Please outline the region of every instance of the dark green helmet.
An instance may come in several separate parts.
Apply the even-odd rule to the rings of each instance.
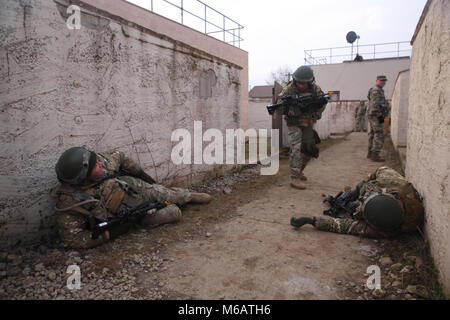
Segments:
[[[375,193],[371,195],[365,200],[361,209],[363,216],[369,225],[381,231],[394,231],[399,229],[403,223],[405,214],[403,203],[390,193],[379,192],[381,193]]]
[[[79,184],[85,180],[91,172],[94,167],[96,163],[96,154],[85,147],[74,147],[65,151],[60,157],[55,167],[55,169],[58,179],[62,182],[74,185]]]
[[[311,67],[307,66],[301,66],[294,72],[293,77],[294,81],[298,82],[299,83],[310,83],[314,81],[315,80],[314,75],[314,73]]]

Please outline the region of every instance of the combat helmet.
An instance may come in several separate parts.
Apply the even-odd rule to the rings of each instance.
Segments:
[[[97,158],[95,152],[89,151],[86,147],[74,147],[67,150],[61,155],[55,167],[55,170],[58,178],[61,182],[70,184],[74,185],[79,184],[86,179],[93,169],[96,163]]]
[[[361,209],[363,217],[364,217],[368,224],[378,230],[383,231],[390,232],[398,230],[404,222],[405,213],[403,203],[392,194],[384,192],[378,192],[370,195],[364,202]]]
[[[315,80],[314,73],[311,67],[305,65],[300,67],[294,72],[293,77],[294,81],[298,83],[311,83]]]

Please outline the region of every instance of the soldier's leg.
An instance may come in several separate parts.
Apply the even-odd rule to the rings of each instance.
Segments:
[[[179,205],[183,205],[189,202],[192,198],[191,193],[188,189],[180,188],[171,188],[156,184],[151,185],[146,185],[146,189],[148,196],[149,194],[150,199],[155,200],[161,202],[167,201],[171,203]]]
[[[304,181],[308,180],[307,179],[303,172],[308,163],[311,159],[311,157],[307,155],[302,153],[301,156],[301,175],[300,179]]]
[[[288,126],[288,133],[290,140],[290,145],[291,149],[290,154],[290,168],[291,178],[301,178],[302,167],[301,152],[302,132],[302,128],[295,126]]]
[[[335,233],[346,234],[368,237],[369,238],[378,238],[382,236],[374,230],[363,220],[356,220],[348,218],[317,217],[315,223],[315,228],[322,231],[326,231]]]
[[[379,124],[379,123],[373,128],[374,132],[374,144],[373,151],[374,153],[379,155],[384,145],[384,128],[383,124]]]
[[[370,126],[368,134],[369,138],[368,147],[368,153],[367,158],[371,158],[372,153],[373,155],[374,147],[374,135],[375,133],[373,127],[373,122],[369,117],[369,124]],[[377,119],[376,121],[378,121]]]
[[[155,227],[164,224],[177,222],[181,220],[182,213],[178,206],[174,205],[171,205],[159,210],[155,213],[146,215],[141,221],[141,225],[148,227]]]

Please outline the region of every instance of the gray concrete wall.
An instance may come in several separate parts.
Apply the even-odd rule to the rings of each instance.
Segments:
[[[317,84],[321,87],[324,92],[331,91],[340,91],[340,100],[367,100],[368,90],[375,85],[377,75],[385,75],[389,78],[385,88],[385,94],[387,99],[391,99],[395,82],[399,72],[409,68],[410,62],[410,58],[393,58],[391,59],[386,59],[358,62],[349,62],[337,64],[317,65],[311,66],[315,74]]]
[[[446,0],[433,0],[428,3],[417,28],[413,41],[413,49],[410,73],[410,87],[408,137],[406,172],[406,177],[412,182],[424,199],[424,203],[426,211],[426,233],[430,243],[432,254],[448,296],[450,296],[450,131],[450,24],[450,2]]]
[[[409,101],[409,83],[410,71],[406,70],[399,74],[396,82],[392,99],[391,108],[391,125],[390,132],[392,141],[395,148],[398,149],[398,147],[405,147],[407,144],[408,111]]]
[[[254,98],[249,100],[248,117],[249,128],[260,129],[268,129],[268,134],[270,137],[270,130],[272,127],[272,117],[269,115],[266,107],[272,103],[272,98],[262,99]]]
[[[241,126],[242,97],[247,95],[245,65],[240,66],[224,57],[229,51],[218,51],[214,55],[139,25],[132,21],[83,5],[80,30],[69,30],[66,26],[66,6],[60,1],[30,0],[3,0],[0,4],[0,200],[0,246],[4,247],[46,238],[53,234],[55,220],[54,209],[55,201],[50,194],[51,189],[58,185],[54,169],[58,157],[67,148],[84,144],[95,150],[117,149],[125,152],[136,160],[159,182],[186,184],[220,170],[220,168],[200,165],[176,166],[169,160],[173,144],[170,140],[172,131],[178,128],[192,129],[195,121],[203,121],[203,128],[233,129]],[[154,21],[149,12],[122,1],[103,1],[103,5],[122,4],[130,5],[126,14]],[[214,39],[212,47],[219,48],[218,40]],[[178,31],[181,25],[174,23]],[[94,4],[100,1],[86,1]]]

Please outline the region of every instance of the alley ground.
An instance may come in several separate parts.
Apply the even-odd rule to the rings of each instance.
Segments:
[[[368,257],[375,253],[376,247],[373,241],[350,236],[315,231],[311,225],[297,230],[290,226],[289,221],[292,216],[311,215],[322,215],[327,206],[322,203],[321,193],[334,195],[346,186],[354,186],[380,165],[366,159],[367,143],[367,135],[363,133],[354,133],[323,151],[318,159],[311,162],[305,171],[308,181],[308,189],[303,191],[292,189],[289,184],[288,161],[283,161],[281,170],[277,176],[268,178],[266,184],[253,191],[253,197],[241,200],[237,205],[236,217],[224,223],[212,224],[209,237],[176,244],[164,254],[168,257],[177,257],[162,277],[168,289],[175,294],[197,299],[342,299],[345,295],[336,284],[339,280],[343,283],[353,282],[360,286],[366,278],[367,267],[372,264]]]
[[[327,206],[322,203],[321,193],[335,195],[346,186],[354,186],[381,165],[389,165],[401,171],[399,163],[387,145],[387,162],[382,164],[366,160],[367,144],[367,133],[353,133],[339,139],[329,139],[322,144],[320,158],[311,162],[306,169],[308,190],[293,190],[289,185],[289,165],[287,157],[282,158],[278,176],[259,176],[259,166],[221,178],[207,185],[198,186],[196,190],[212,192],[214,199],[209,205],[187,205],[183,210],[183,222],[172,225],[167,225],[150,230],[138,229],[96,249],[76,251],[58,249],[55,245],[47,244],[3,254],[6,261],[8,276],[0,281],[0,297],[10,299],[369,299],[377,298],[396,299],[434,298],[440,297],[427,247],[418,236],[401,240],[374,240],[317,231],[308,225],[296,231],[289,223],[291,216],[322,215]],[[365,285],[367,267],[374,264],[381,266],[383,271],[383,293],[373,293]],[[73,264],[81,266],[81,290],[67,290],[67,267]],[[415,293],[409,285],[426,284],[427,294]]]

